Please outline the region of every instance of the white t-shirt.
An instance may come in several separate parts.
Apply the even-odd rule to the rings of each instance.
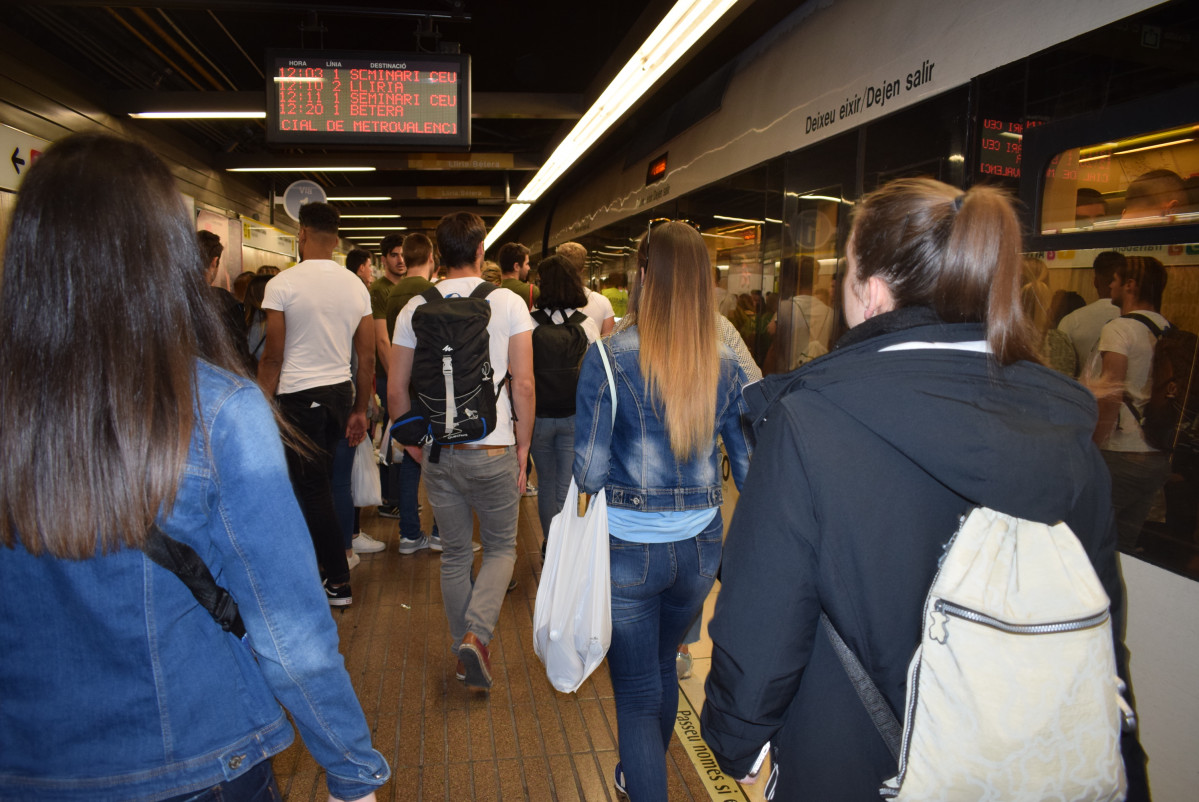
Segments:
[[[497,287],[487,298],[492,310],[487,329],[490,338],[489,351],[493,373],[497,383],[507,375],[510,337],[532,330],[534,324],[528,311],[526,301],[514,293]],[[497,398],[497,420],[494,432],[476,443],[483,445],[511,445],[516,442],[512,422],[512,408],[506,388]],[[393,341],[396,345],[416,349],[416,338],[411,324],[414,310],[426,301],[417,294],[404,306],[396,320]],[[466,297],[484,280],[480,277],[470,276],[443,280],[435,285],[444,298],[455,294]]]
[[[604,321],[615,317],[613,308],[609,299],[601,294],[585,288],[587,303],[579,309],[593,321],[598,329],[602,331]]]
[[[593,343],[602,336],[599,327],[592,318],[588,318],[580,324],[587,336],[589,344]],[[563,314],[563,310],[554,310],[549,313],[550,320],[556,324],[560,324],[565,323],[566,319],[577,310],[571,309],[567,309]],[[534,328],[541,324],[533,317],[533,322]]]
[[[1058,329],[1068,335],[1077,357],[1079,366],[1087,365],[1103,326],[1120,315],[1120,310],[1107,298],[1098,300],[1064,316],[1058,325]]]
[[[1140,320],[1118,317],[1104,325],[1098,339],[1097,350],[1100,354],[1107,352],[1123,354],[1127,359],[1127,368],[1124,391],[1131,399],[1138,412],[1142,411],[1150,397],[1152,388],[1151,377],[1154,348],[1156,341],[1151,331]],[[1102,450],[1128,452],[1156,451],[1146,443],[1138,422],[1126,403],[1120,405],[1118,424],[1110,437],[1101,446]],[[1138,311],[1137,315],[1145,315],[1163,329],[1168,325],[1166,319],[1154,311]]]
[[[262,308],[284,312],[285,332],[283,362],[277,392],[281,394],[342,383],[352,378],[350,366],[354,334],[363,317],[371,317],[370,294],[359,278],[333,260],[305,260],[271,278],[265,289]]]

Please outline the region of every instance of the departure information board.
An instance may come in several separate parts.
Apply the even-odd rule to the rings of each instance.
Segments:
[[[268,142],[283,144],[339,145],[374,145],[465,148],[470,145],[470,56],[426,54],[377,54],[357,52],[292,53],[273,51],[267,55]]]

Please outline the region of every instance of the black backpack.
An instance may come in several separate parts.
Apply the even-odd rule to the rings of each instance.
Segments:
[[[497,393],[490,357],[490,338],[487,328],[492,311],[486,297],[499,287],[484,281],[468,296],[454,295],[443,297],[435,286],[420,294],[426,302],[415,309],[412,320],[416,342],[410,384],[411,410],[391,428],[394,439],[405,445],[450,444],[475,441],[492,434],[497,424]]]
[[[539,325],[532,331],[532,339],[537,416],[555,418],[567,417],[575,414],[576,406],[575,401],[580,363],[589,345],[587,334],[582,325],[587,318],[583,312],[575,311],[562,324],[554,323],[550,314],[546,310],[540,309],[532,313],[532,317]]]
[[[1144,324],[1154,336],[1155,342],[1151,372],[1151,394],[1142,414],[1137,416],[1147,443],[1158,450],[1170,452],[1180,445],[1189,445],[1194,437],[1194,430],[1199,418],[1199,384],[1194,373],[1199,352],[1199,336],[1169,324],[1164,330],[1146,316],[1131,313],[1123,317],[1135,319]],[[1135,414],[1136,410],[1126,395],[1125,402]]]

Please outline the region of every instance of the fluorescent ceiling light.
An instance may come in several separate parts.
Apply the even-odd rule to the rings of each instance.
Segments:
[[[679,0],[588,111],[584,115],[520,194],[518,200],[525,203],[533,203],[584,153],[724,15],[739,0]],[[488,236],[487,247],[493,242],[523,213],[523,209],[512,216],[513,206],[499,221]]]
[[[398,214],[350,214],[344,213],[340,215],[342,219],[350,218],[361,219],[397,219],[402,216]]]
[[[256,167],[226,168],[230,172],[372,172],[377,169],[372,166],[294,166],[292,167]]]
[[[129,113],[130,118],[141,119],[261,119],[266,117],[266,111],[213,111],[164,111]]]
[[[719,215],[713,215],[714,220],[715,219],[737,222],[741,222],[760,225],[765,223],[765,221],[761,220]]]
[[[342,226],[339,230],[344,231],[392,231],[407,230],[407,227],[403,226]]]
[[[1161,148],[1169,147],[1194,141],[1193,137],[1167,142],[1124,150],[1115,151],[1113,155],[1121,155]]]
[[[325,201],[332,202],[369,201],[391,201],[393,197],[387,196],[328,196]]]
[[[484,247],[488,248],[530,207],[530,203],[517,201],[513,203],[507,210],[501,218],[492,228],[486,237]]]

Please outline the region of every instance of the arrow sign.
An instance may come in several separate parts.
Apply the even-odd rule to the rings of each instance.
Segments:
[[[11,156],[7,168],[0,162],[0,189],[17,190],[28,169],[37,159],[50,143],[46,140],[36,137],[5,125],[0,125],[0,152],[9,152]]]

